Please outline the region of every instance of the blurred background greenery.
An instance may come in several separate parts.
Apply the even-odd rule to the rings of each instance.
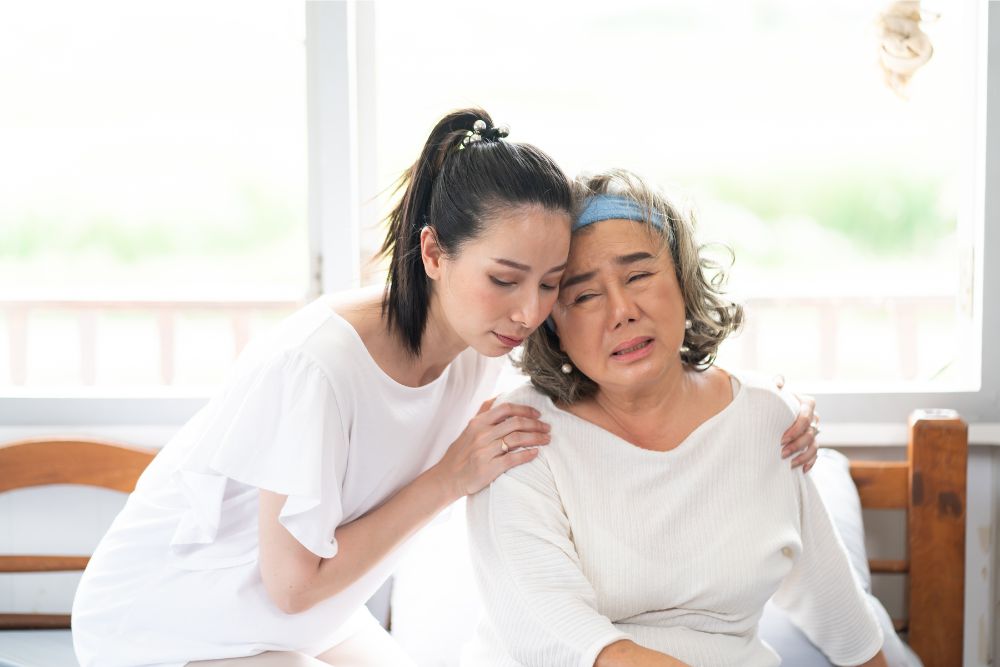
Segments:
[[[966,341],[969,312],[961,303],[963,201],[970,195],[963,148],[972,115],[968,2],[957,3],[927,28],[937,51],[902,99],[885,88],[875,60],[875,7],[865,0],[777,0],[577,2],[570,13],[556,3],[510,2],[484,26],[471,20],[469,3],[443,0],[433,3],[375,3],[375,42],[366,46],[374,60],[374,137],[375,183],[361,196],[376,199],[382,212],[390,204],[381,192],[412,162],[433,122],[449,109],[479,104],[512,128],[511,140],[533,142],[554,156],[570,174],[615,166],[629,168],[691,201],[697,212],[701,240],[723,242],[736,251],[730,287],[741,298],[772,305],[753,309],[748,341],[734,340],[727,350],[733,363],[767,365],[808,380],[874,382],[939,381]],[[0,68],[0,87],[10,92],[0,116],[0,297],[285,299],[302,300],[308,288],[307,156],[304,4],[270,0],[149,5],[112,0],[106,13],[68,3],[57,12],[26,3],[0,24],[0,61],[19,62],[18,68]],[[32,323],[33,364],[46,364],[48,347],[75,347],[73,315],[64,313],[62,322]],[[838,305],[834,375],[817,344],[827,324],[815,307],[774,301],[792,295]],[[99,335],[132,342],[109,347],[121,356],[131,344],[138,369],[156,345],[103,317]],[[917,365],[865,363],[869,349],[913,348]],[[202,341],[212,359],[228,358],[236,348],[206,330],[183,339]],[[870,301],[878,296],[926,298],[928,306],[900,317],[896,304]],[[370,218],[362,229],[363,262],[379,247],[383,230]],[[71,372],[37,371],[28,383],[74,382]],[[796,319],[808,335],[782,335]],[[378,267],[369,267],[364,280],[381,281]],[[0,328],[0,350],[7,342],[10,326]]]

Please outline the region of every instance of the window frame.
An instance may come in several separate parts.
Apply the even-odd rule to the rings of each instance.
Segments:
[[[310,272],[307,298],[360,284],[360,225],[374,223],[374,206],[361,196],[374,190],[374,5],[369,2],[342,2],[305,2],[306,37],[305,60],[307,87],[308,227]],[[0,424],[7,430],[38,426],[66,428],[180,426],[207,403],[209,397],[170,387],[137,390],[127,395],[103,392],[101,388],[54,392],[43,389],[11,387],[0,398]]]
[[[975,82],[972,104],[975,116],[965,153],[972,164],[968,165],[972,178],[968,208],[972,269],[969,276],[972,303],[974,340],[972,353],[979,358],[980,384],[977,390],[942,392],[816,392],[816,398],[826,422],[850,424],[902,423],[913,410],[924,408],[947,408],[955,410],[970,424],[1000,424],[1000,348],[988,345],[987,332],[1000,332],[1000,191],[1000,3],[996,0],[976,0],[974,23],[980,29],[976,35]]]
[[[349,0],[338,3],[306,1],[306,31],[308,178],[308,217],[311,263],[309,297],[360,285],[360,229],[377,221],[371,194],[375,192],[375,3]],[[1000,332],[1000,0],[976,0],[979,56],[976,60],[975,121],[966,153],[974,163],[971,214],[972,246],[982,252],[973,256],[974,267],[970,278],[974,304],[976,340],[972,352],[980,358],[980,386],[976,391],[871,393],[861,392],[815,392],[825,424],[901,424],[914,408],[945,407],[957,410],[969,424],[1000,424],[1000,350],[987,344],[986,332]],[[156,395],[130,396],[100,395],[82,391],[75,395],[45,395],[22,390],[0,397],[0,425],[19,426],[180,425],[208,401],[206,396],[185,395],[167,388]]]

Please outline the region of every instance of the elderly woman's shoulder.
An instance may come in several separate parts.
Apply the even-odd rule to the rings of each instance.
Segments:
[[[778,388],[775,376],[755,371],[744,371],[740,371],[731,373],[741,385],[740,391],[745,394],[746,399],[757,409],[769,409],[784,414],[798,415],[799,402],[793,394],[787,390]]]
[[[536,409],[543,414],[550,412],[554,409],[554,406],[548,397],[529,383],[525,383],[498,396],[494,404],[511,403],[529,406]]]

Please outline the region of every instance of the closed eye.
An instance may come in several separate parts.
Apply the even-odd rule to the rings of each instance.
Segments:
[[[646,271],[645,273],[638,273],[630,275],[627,280],[627,283],[631,283],[651,276],[654,274]]]
[[[557,289],[558,285],[551,285],[543,283],[541,285],[540,283],[540,288],[544,291],[551,291]]]
[[[503,281],[493,276],[490,276],[490,280],[495,284],[502,287],[511,287],[517,283]]]
[[[594,293],[584,293],[579,295],[573,300],[573,304],[581,304],[594,298],[598,295]]]

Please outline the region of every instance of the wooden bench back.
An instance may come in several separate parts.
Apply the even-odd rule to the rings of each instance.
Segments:
[[[28,439],[0,445],[0,493],[17,489],[56,484],[67,484],[99,487],[124,492],[131,492],[142,472],[154,457],[155,450],[90,439]],[[89,556],[35,555],[0,555],[0,573],[18,573],[68,571],[83,571],[89,560]],[[47,628],[69,628],[70,615],[43,614],[0,614],[0,628],[8,629]]]
[[[908,619],[896,621],[897,629],[908,631],[908,642],[926,667],[950,667],[963,664],[966,488],[968,438],[966,424],[953,411],[915,411],[910,418],[907,462],[855,461],[851,463],[851,474],[858,488],[863,507],[875,509],[903,509],[907,511],[907,538],[908,558],[904,560],[870,560],[872,573],[900,573],[908,575]]]
[[[908,574],[908,618],[896,624],[908,633],[909,643],[927,667],[951,667],[962,664],[964,625],[965,531],[966,507],[967,425],[951,411],[917,411],[910,417],[907,462],[852,461],[851,474],[857,486],[863,507],[877,509],[902,509],[907,510],[908,556],[906,560],[870,560],[871,572]],[[132,491],[139,476],[155,455],[156,451],[93,440],[38,440],[19,441],[0,446],[0,492],[41,485],[72,484],[95,486],[126,492]],[[88,562],[87,556],[19,556],[0,556],[0,573],[83,570]],[[0,614],[0,628],[69,627],[69,615]]]

